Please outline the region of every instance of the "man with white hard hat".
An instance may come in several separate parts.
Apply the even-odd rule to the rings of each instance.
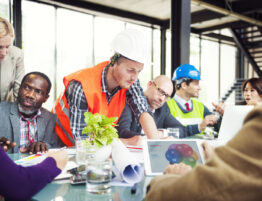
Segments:
[[[57,101],[54,108],[54,112],[57,116],[56,125],[56,132],[65,145],[70,146],[74,145],[74,139],[82,134],[82,129],[87,125],[84,121],[84,112],[88,111],[92,113],[99,113],[111,117],[120,117],[126,103],[127,102],[130,106],[136,117],[137,122],[141,124],[145,132],[149,138],[156,138],[157,134],[157,129],[153,119],[149,112],[149,107],[138,80],[138,76],[147,60],[149,53],[149,44],[143,34],[136,30],[127,29],[119,33],[112,42],[111,46],[115,53],[110,60],[100,63],[94,67],[81,70],[64,77],[63,81],[65,86],[65,90],[63,94]]]
[[[209,125],[214,125],[217,121],[217,117],[211,113],[205,105],[199,101],[195,99],[199,94],[200,88],[199,84],[199,80],[201,80],[200,73],[193,65],[188,64],[184,64],[179,66],[174,73],[173,77],[173,81],[175,81],[175,86],[176,92],[173,98],[167,101],[168,106],[171,114],[184,125],[188,125],[199,124],[198,128],[200,133]]]

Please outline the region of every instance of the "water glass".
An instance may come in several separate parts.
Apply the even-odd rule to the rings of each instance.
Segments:
[[[86,161],[86,159],[87,149],[85,145],[84,140],[77,140],[75,141],[76,151],[76,161],[78,165],[85,165]]]
[[[179,128],[167,128],[168,136],[173,136],[175,138],[179,138]]]
[[[86,188],[87,192],[97,194],[101,194],[110,193],[111,191],[111,185],[110,185],[112,174],[112,161],[111,159],[107,159],[103,161],[98,161],[93,158],[88,158],[86,164],[86,173],[87,171],[86,178]]]

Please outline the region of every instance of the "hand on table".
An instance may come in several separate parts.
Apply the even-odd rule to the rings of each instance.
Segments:
[[[11,149],[16,146],[16,143],[15,142],[11,142],[8,138],[4,137],[1,137],[0,140],[0,145],[4,150],[5,152],[9,150],[10,149]]]
[[[36,141],[38,142],[35,142],[31,144],[27,147],[23,149],[20,149],[21,154],[22,153],[24,153],[29,152],[27,153],[32,154],[41,152],[42,153],[46,153],[48,150],[48,145],[47,147],[46,143],[40,141]]]
[[[55,159],[54,160],[56,161],[57,166],[60,170],[64,169],[65,165],[66,166],[68,159],[68,155],[66,151],[65,150],[61,150],[59,151],[49,151],[47,155],[47,157],[51,157]]]
[[[162,173],[167,174],[174,174],[182,176],[183,175],[187,173],[192,170],[192,167],[183,163],[178,163],[180,164],[174,164],[168,165],[164,172]]]
[[[138,146],[142,146],[142,140],[143,140],[142,136],[138,135],[134,136],[130,138],[120,138],[121,142],[126,145]]]
[[[213,125],[217,122],[218,118],[216,115],[206,115],[204,119],[201,123],[200,126],[200,130],[202,131],[209,125]]]

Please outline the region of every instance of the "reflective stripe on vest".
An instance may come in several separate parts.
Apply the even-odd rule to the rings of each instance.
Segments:
[[[65,100],[65,96],[61,96],[57,101],[56,106],[53,110],[53,111],[56,115],[55,124],[55,131],[56,133],[64,144],[67,146],[73,146],[74,144],[74,140],[73,136],[71,132],[69,116],[69,107],[67,103],[67,100]],[[59,119],[57,115],[57,114],[59,114]],[[68,126],[62,126],[64,125],[70,125]]]

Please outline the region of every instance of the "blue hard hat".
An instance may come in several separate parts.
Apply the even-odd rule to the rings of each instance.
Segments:
[[[199,70],[194,67],[193,65],[188,64],[184,64],[180,66],[175,70],[175,71],[173,75],[172,81],[173,79],[173,81],[178,80],[182,78],[189,78],[195,80],[201,80],[200,74]]]

